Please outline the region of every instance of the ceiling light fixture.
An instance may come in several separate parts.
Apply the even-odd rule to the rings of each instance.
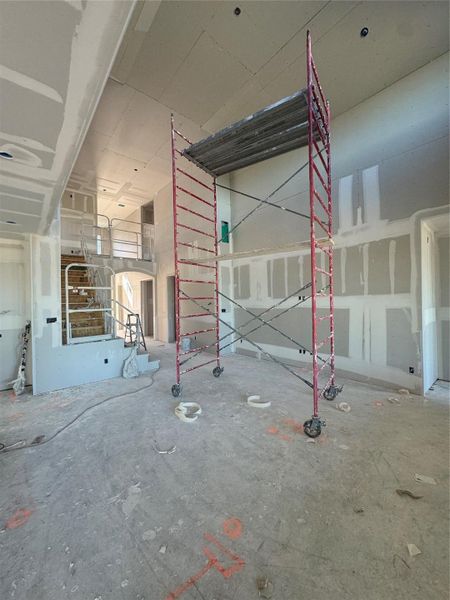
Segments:
[[[369,32],[369,31],[368,27],[363,27],[360,32],[360,36],[363,38],[367,36]]]
[[[14,158],[12,154],[8,152],[4,151],[0,151],[0,157],[5,159],[10,160]]]
[[[5,223],[11,225],[15,225],[17,224],[16,221],[10,220],[6,220]]]
[[[122,203],[118,203],[118,206],[121,207],[125,207],[126,205]]]
[[[237,6],[234,10],[234,12],[235,16],[239,16],[241,13],[241,9],[238,7]]]
[[[136,172],[139,170],[136,168],[134,168],[134,171]]]

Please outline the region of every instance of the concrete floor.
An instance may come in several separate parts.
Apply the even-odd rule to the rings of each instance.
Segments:
[[[309,390],[275,365],[242,356],[224,358],[225,373],[217,381],[207,366],[185,378],[184,400],[200,402],[204,412],[194,424],[183,423],[174,416],[175,401],[168,391],[173,382],[173,347],[154,344],[154,358],[161,358],[161,368],[152,381],[150,375],[134,380],[115,380],[35,397],[25,395],[15,400],[6,392],[0,398],[1,417],[0,440],[7,445],[45,435],[47,440],[87,408],[86,413],[45,444],[0,454],[1,481],[0,506],[0,598],[20,600],[175,600],[249,600],[259,598],[255,579],[266,576],[273,585],[273,600],[415,600],[441,600],[448,597],[448,507],[448,404],[346,381],[340,400],[351,404],[351,413],[338,412],[333,402],[322,404],[327,426],[315,443],[309,443],[300,425],[311,414]],[[253,392],[273,401],[270,409],[248,407],[244,397]],[[415,482],[415,473],[435,478],[437,485]],[[395,489],[406,489],[424,497],[417,499],[398,495]],[[422,551],[417,557],[409,557],[407,547],[411,542]],[[88,408],[116,394],[135,391],[128,395]],[[157,454],[155,444],[162,450],[177,445],[174,454]],[[400,403],[386,400],[395,395]]]

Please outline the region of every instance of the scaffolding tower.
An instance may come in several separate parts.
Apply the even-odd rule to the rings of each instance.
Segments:
[[[310,437],[317,437],[325,424],[319,415],[319,399],[334,400],[342,388],[336,386],[335,369],[333,262],[330,122],[330,107],[320,83],[317,68],[312,57],[311,38],[308,30],[306,48],[307,70],[307,84],[305,88],[196,143],[192,142],[174,126],[173,115],[171,121],[175,282],[176,382],[172,387],[173,397],[181,395],[181,377],[198,368],[215,363],[212,374],[218,378],[223,370],[220,361],[220,351],[242,339],[258,350],[261,354],[279,365],[312,389],[313,414],[304,424],[304,433]],[[225,239],[218,234],[217,195],[218,187],[254,200],[259,203],[235,224],[226,235],[231,234],[260,208],[269,206],[309,221],[309,240],[295,246],[309,249],[311,259],[311,281],[257,315],[219,289],[219,261],[242,257],[245,253],[219,254],[220,243]],[[264,199],[218,184],[217,177],[298,148],[308,147],[308,160]],[[248,336],[263,327],[268,327],[284,337],[301,350],[310,353],[312,358],[312,381],[293,367],[269,352]],[[273,324],[274,320],[306,302],[311,301],[311,347],[305,345]],[[303,213],[273,201],[273,197],[296,176],[308,169],[309,189],[309,211]],[[233,327],[219,316],[219,297],[245,311],[249,317],[239,328]],[[318,308],[318,298],[328,298],[326,310]],[[213,353],[206,361],[196,362],[205,352]],[[269,254],[279,248],[255,250],[260,254]],[[193,349],[183,338],[196,339],[196,345]],[[220,337],[219,329],[221,323],[229,332]],[[201,323],[184,331],[186,322]],[[323,253],[325,261],[318,261],[315,253]],[[322,332],[325,326],[326,336],[319,340],[319,328]],[[291,304],[286,308],[279,310],[289,299]],[[252,323],[256,326],[243,333]],[[319,287],[319,278],[326,283]],[[205,326],[204,319],[211,322]]]

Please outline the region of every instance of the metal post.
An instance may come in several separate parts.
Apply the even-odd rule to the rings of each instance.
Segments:
[[[172,192],[173,214],[173,236],[174,258],[175,282],[175,319],[176,341],[176,385],[180,386],[180,302],[179,304],[180,297],[179,280],[180,276],[179,272],[177,234],[178,236],[177,209],[176,172],[175,139],[174,116],[172,112],[171,117],[171,139],[172,161]]]
[[[219,270],[218,262],[215,262],[215,290],[214,294],[215,298],[216,318],[215,316],[216,324],[216,363],[218,368],[220,369],[220,359],[219,336],[219,292],[218,288],[219,284],[219,278],[218,274]],[[218,212],[217,199],[217,192],[216,179],[215,177],[213,182],[214,210],[214,247],[215,255],[218,256],[218,246],[217,217]]]
[[[334,282],[333,259],[333,244],[329,244],[328,265],[328,270],[330,274],[329,281],[330,286],[329,291],[330,325],[330,351],[331,381],[331,385],[335,387],[335,351],[334,328]],[[329,101],[327,101],[327,174],[328,196],[329,224],[329,238],[331,239],[333,234],[332,225],[332,189],[331,166],[331,147],[330,132],[331,114]]]
[[[311,299],[312,313],[311,317],[312,329],[312,340],[311,345],[312,351],[313,373],[313,417],[318,417],[318,404],[319,400],[318,381],[317,340],[317,331],[316,316],[317,312],[316,291],[316,253],[315,222],[314,217],[315,213],[314,202],[314,182],[313,159],[313,142],[314,138],[313,131],[313,102],[311,52],[311,38],[309,30],[307,36],[307,90],[308,112],[308,148],[309,170],[309,189],[310,211],[310,238],[311,270],[312,286]]]

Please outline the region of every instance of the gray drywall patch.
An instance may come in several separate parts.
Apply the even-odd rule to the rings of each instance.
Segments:
[[[448,381],[450,380],[450,321],[441,321],[441,341],[442,363],[442,373],[439,373],[439,377]]]
[[[369,243],[369,260],[368,283],[368,292],[370,295],[375,294],[390,294],[389,263],[389,239]]]
[[[411,310],[408,308],[388,308],[386,311],[386,325],[387,337],[386,342],[387,346],[386,349],[387,363],[389,366],[396,367],[408,373],[410,365],[417,369],[417,358],[416,343],[411,331]]]
[[[310,350],[311,346],[311,312],[309,308],[297,307],[271,321],[272,325],[302,344]],[[335,354],[348,357],[349,353],[349,309],[335,309]],[[263,326],[247,337],[258,344],[270,344],[285,348],[297,349],[298,346],[267,326]],[[236,309],[235,316],[236,329],[241,327],[243,323],[249,320],[249,314],[240,309]],[[318,337],[323,340],[329,333],[327,329],[327,321],[321,321],[319,328]],[[254,322],[243,330],[247,332],[261,324],[258,320]],[[262,313],[264,309],[256,308],[247,309],[258,316]],[[282,309],[270,311],[270,318],[281,313]],[[319,316],[326,315],[329,311],[321,308],[318,312]],[[324,345],[322,351],[325,355],[330,346]],[[263,320],[269,317],[264,315]]]
[[[300,288],[300,274],[299,261],[301,261],[301,257],[297,256],[291,256],[287,258],[287,294],[290,295]]]
[[[241,265],[239,268],[239,281],[238,294],[237,299],[248,299],[250,296],[250,265]]]
[[[450,268],[449,264],[450,252],[450,237],[443,237],[438,239],[439,267],[440,298],[440,307],[450,307],[450,283],[449,278]]]
[[[49,245],[47,242],[41,242],[40,247],[40,256],[41,278],[41,294],[44,296],[51,296],[51,253]]]
[[[269,260],[266,262],[267,276],[267,295],[270,299],[272,296],[272,271],[271,273],[272,267],[272,262],[273,261]]]
[[[285,264],[285,258],[273,259],[273,277],[272,286],[273,298],[282,298],[286,296],[286,287]]]
[[[341,274],[341,249],[336,249],[333,253],[333,264],[334,286],[334,294],[337,296],[342,295]]]
[[[410,235],[407,235],[395,238],[396,242],[394,281],[394,289],[395,293],[405,293],[410,292],[411,282],[411,262],[410,239]]]
[[[345,295],[362,295],[364,291],[363,275],[363,259],[362,246],[354,246],[346,249],[346,259],[345,282]]]

